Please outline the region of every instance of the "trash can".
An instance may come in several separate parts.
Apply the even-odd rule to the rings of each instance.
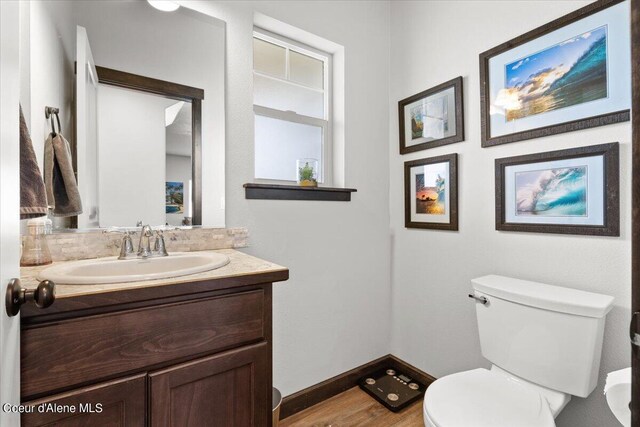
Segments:
[[[279,423],[280,408],[282,401],[282,396],[280,392],[277,388],[273,387],[272,392],[272,423],[273,427],[277,427]]]

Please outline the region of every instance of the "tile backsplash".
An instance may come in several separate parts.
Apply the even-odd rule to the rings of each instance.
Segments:
[[[102,231],[90,231],[86,232],[80,232],[48,234],[46,237],[53,262],[97,258],[102,257],[115,256],[119,254],[122,237],[121,233],[109,233]],[[163,232],[166,246],[168,252],[185,252],[206,250],[242,248],[248,246],[248,230],[244,228],[193,228],[183,229],[167,230]],[[139,230],[131,234],[134,247],[138,248]]]

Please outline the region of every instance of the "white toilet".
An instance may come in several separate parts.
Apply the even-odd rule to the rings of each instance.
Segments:
[[[437,380],[427,388],[424,401],[424,420],[427,427],[555,427],[554,419],[570,400],[571,395],[586,397],[596,388],[600,363],[605,319],[613,304],[613,298],[609,296],[494,275],[490,275],[472,280],[477,316],[482,355],[493,363],[490,370],[480,368],[448,375]]]

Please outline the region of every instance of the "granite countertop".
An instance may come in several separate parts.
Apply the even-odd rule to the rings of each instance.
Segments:
[[[219,249],[221,250],[202,251],[225,254],[230,258],[230,262],[226,265],[217,269],[195,274],[171,278],[112,284],[80,285],[72,285],[56,284],[56,300],[93,295],[141,289],[155,287],[162,287],[180,284],[233,278],[270,273],[282,273],[288,277],[288,268],[245,254],[245,253],[232,249]],[[21,267],[21,281],[23,286],[29,289],[37,288],[38,282],[36,277],[40,271],[50,266],[74,261],[61,261],[46,266],[28,267]]]

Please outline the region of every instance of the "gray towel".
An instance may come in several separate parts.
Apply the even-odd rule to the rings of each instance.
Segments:
[[[72,164],[72,157],[69,144],[65,138],[59,133],[49,135],[45,143],[44,170],[44,179],[49,206],[52,210],[52,215],[58,217],[66,217],[78,215],[82,213],[82,205]]]
[[[40,217],[47,214],[47,202],[45,188],[40,170],[37,161],[27,126],[20,105],[20,210],[20,219],[26,219]]]

